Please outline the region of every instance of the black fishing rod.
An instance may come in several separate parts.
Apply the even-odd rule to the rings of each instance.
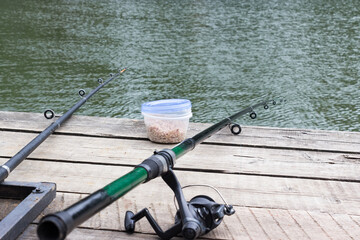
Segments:
[[[0,168],[0,183],[4,181],[13,170],[29,155],[45,140],[58,128],[67,120],[71,117],[74,112],[78,109],[91,97],[103,87],[116,78],[126,70],[126,67],[115,74],[111,74],[109,79],[104,82],[101,78],[98,81],[100,85],[94,89],[87,95],[85,97],[85,92],[83,89],[79,90],[79,95],[83,98],[74,105],[74,106],[58,119],[54,122],[36,137],[24,147],[16,154],[4,164]],[[50,119],[56,116],[52,110],[46,110],[44,113],[45,118]]]
[[[63,239],[76,227],[98,212],[106,207],[140,184],[161,176],[166,183],[173,191],[179,207],[179,209],[175,217],[175,225],[164,233],[146,208],[135,214],[129,211],[126,213],[125,222],[125,230],[130,233],[134,231],[135,227],[135,222],[139,220],[143,217],[146,217],[157,234],[163,239],[168,239],[181,233],[184,238],[189,239],[194,239],[208,232],[218,226],[225,215],[231,215],[235,212],[231,205],[217,203],[209,197],[202,195],[196,196],[188,202],[185,199],[180,185],[172,169],[175,164],[175,160],[182,156],[193,149],[206,139],[225,127],[229,126],[232,133],[237,134],[241,133],[241,128],[239,124],[234,123],[234,120],[245,114],[249,113],[252,119],[256,118],[256,114],[254,108],[261,106],[265,109],[269,108],[269,103],[276,104],[275,100],[269,100],[250,106],[231,116],[226,118],[204,130],[193,137],[186,139],[171,149],[165,149],[158,151],[138,165],[133,170],[64,210],[56,213],[47,215],[41,219],[37,231],[38,235],[40,239],[54,239],[58,240]]]

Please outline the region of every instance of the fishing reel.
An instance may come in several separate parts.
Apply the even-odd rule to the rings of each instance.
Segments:
[[[181,187],[173,171],[171,169],[161,177],[174,192],[179,208],[175,216],[175,224],[164,232],[152,216],[147,208],[145,208],[135,214],[130,211],[126,211],[125,222],[125,230],[129,233],[133,233],[135,229],[135,223],[145,216],[152,227],[161,239],[170,239],[179,234],[186,239],[195,239],[209,232],[219,226],[225,215],[232,216],[235,212],[232,206],[227,204],[228,203],[222,204],[217,203],[211,198],[204,195],[200,195],[196,196],[187,202],[184,197]]]

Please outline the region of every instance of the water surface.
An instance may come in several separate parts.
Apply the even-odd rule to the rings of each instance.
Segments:
[[[237,0],[221,1],[114,1],[37,1],[1,0],[0,8],[0,111],[15,111],[42,112],[49,107],[61,115],[80,99],[76,92],[81,88],[90,91],[95,88],[99,77],[105,78],[121,66],[127,66],[129,70],[120,78],[105,87],[75,114],[127,118],[141,118],[140,105],[146,101],[168,98],[186,98],[191,100],[193,105],[193,122],[215,122],[249,105],[266,98],[287,99],[286,103],[267,110],[259,109],[257,119],[252,120],[248,117],[239,118],[239,123],[250,125],[353,131],[360,131],[359,115],[360,111],[360,0],[330,1],[326,0],[312,1],[301,0],[293,1],[241,1]]]

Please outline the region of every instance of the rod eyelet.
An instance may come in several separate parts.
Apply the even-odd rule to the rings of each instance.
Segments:
[[[251,119],[255,119],[257,116],[258,115],[254,112],[252,112],[251,114],[250,112],[250,117]]]
[[[49,109],[48,109],[44,111],[44,116],[46,119],[50,119],[54,118],[55,114],[53,110]]]
[[[80,89],[78,93],[80,97],[83,97],[86,93],[84,89]]]
[[[229,126],[232,134],[237,135],[241,133],[242,129],[240,125],[238,124],[232,124]]]

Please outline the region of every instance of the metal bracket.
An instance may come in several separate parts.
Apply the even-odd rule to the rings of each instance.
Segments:
[[[16,239],[37,216],[50,204],[55,197],[56,193],[56,183],[40,182],[35,183],[33,182],[17,182],[7,181],[0,184],[0,199],[10,199],[23,200],[11,212],[0,221],[0,239],[7,240]]]

